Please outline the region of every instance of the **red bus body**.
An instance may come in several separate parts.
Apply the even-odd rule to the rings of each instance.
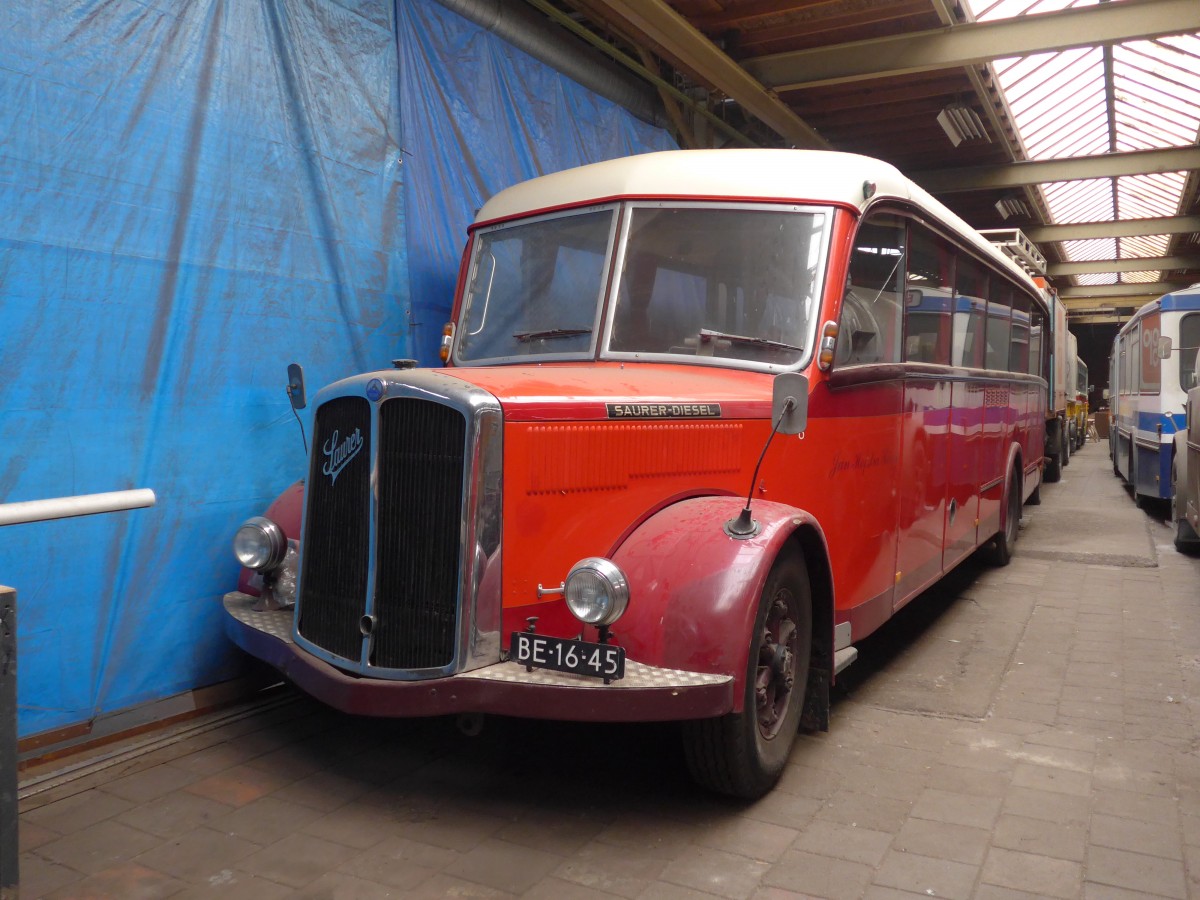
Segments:
[[[854,655],[853,645],[983,545],[1000,540],[1001,563],[1011,550],[1019,508],[1040,486],[1046,415],[1045,351],[1027,358],[1047,314],[1029,280],[937,203],[885,165],[859,157],[791,151],[707,151],[652,155],[548,177],[489,203],[473,228],[459,279],[446,369],[379,371],[341,381],[320,393],[310,481],[332,497],[340,470],[329,447],[344,440],[350,425],[322,426],[322,411],[335,402],[370,415],[362,463],[375,466],[361,490],[370,499],[368,573],[373,599],[346,617],[362,617],[361,657],[350,624],[329,626],[331,649],[305,634],[309,581],[337,585],[304,561],[325,539],[315,529],[329,517],[296,485],[266,513],[300,549],[300,611],[255,608],[262,580],[248,571],[226,602],[230,637],[327,703],[356,713],[399,716],[475,712],[583,720],[702,720],[756,715],[769,740],[762,685],[783,672],[757,659],[756,622],[783,557],[802,558],[811,600],[806,671],[799,674],[809,725],[827,721],[829,684]],[[390,507],[389,465],[421,466],[420,425],[382,425],[380,409],[401,398],[414,409],[429,397],[469,411],[461,529],[431,519],[429,532],[474,535],[449,585],[459,609],[454,663],[405,671],[375,662],[387,565],[388,517],[421,518],[430,510]],[[813,286],[792,341],[704,329],[669,346],[660,333],[623,346],[622,317],[640,269],[636,240],[659,253],[655,285],[676,284],[682,297],[696,297],[705,253],[692,264],[661,261],[686,244],[689,227],[704,240],[703,210],[712,207],[750,222],[773,205],[803,218],[804,253],[795,254]],[[582,224],[590,215],[603,242],[596,317],[540,330],[488,324],[503,316],[504,276],[534,267],[529,241],[517,257],[504,242],[510,226],[530,222],[581,229],[556,258],[593,258]],[[609,685],[588,676],[531,671],[508,659],[509,635],[530,628],[538,634],[620,645],[633,673]],[[578,560],[599,557],[615,563],[628,585],[628,607],[607,635],[571,615],[560,587]],[[751,287],[749,274],[723,270],[698,302],[709,318],[765,323],[768,291]],[[799,434],[774,434],[772,387],[781,371],[807,376],[807,422]],[[712,167],[756,168],[812,171],[798,188],[765,174],[736,176],[729,187]],[[986,314],[998,315],[1006,345],[985,347],[1009,361],[1005,370],[983,368]],[[983,318],[971,321],[969,305],[952,306],[969,268],[993,293],[974,301]],[[880,291],[859,289],[861,310],[845,312],[859,262],[883,271]],[[749,536],[729,532],[748,495],[757,530]],[[786,614],[777,654],[804,611]],[[917,260],[919,239],[937,247],[928,265]],[[388,441],[418,447],[390,458]],[[499,350],[470,348],[490,335]],[[519,357],[539,341],[545,356]],[[852,358],[874,342],[875,359]],[[864,238],[876,220],[883,239]],[[827,163],[841,180],[820,173]]]

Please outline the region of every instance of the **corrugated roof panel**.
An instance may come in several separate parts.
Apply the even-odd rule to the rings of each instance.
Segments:
[[[1069,257],[1072,261],[1080,261],[1112,259],[1117,251],[1117,242],[1115,238],[1098,238],[1092,239],[1064,242],[1064,246],[1072,251]]]
[[[1054,210],[1054,221],[1061,224],[1111,220],[1114,216],[1114,203],[1109,179],[1092,179],[1068,182],[1059,182],[1043,185],[1043,190],[1049,206]]]
[[[1107,285],[1116,284],[1117,280],[1116,275],[1111,273],[1097,274],[1081,275],[1076,277],[1076,283],[1080,285],[1090,286]]]
[[[1186,172],[1174,172],[1122,177],[1117,180],[1118,207],[1121,218],[1144,218],[1172,214],[1178,203],[1186,178]]]
[[[1170,238],[1166,235],[1124,237],[1120,239],[1123,258],[1140,258],[1166,256],[1169,246]]]
[[[1105,83],[1105,50],[1088,48],[995,61],[992,65],[1030,159],[1061,158],[1194,145],[1200,132],[1200,36],[1192,34],[1116,44],[1112,48],[1112,109]],[[1065,223],[1163,217],[1179,214],[1186,173],[1162,174],[1049,184],[1041,187],[1053,222]],[[1170,235],[1115,240],[1063,242],[1063,252],[1067,260],[1133,259],[1166,255]],[[1099,0],[966,0],[977,22],[1091,6]],[[1161,272],[1120,274],[1120,282],[1159,281]],[[1109,284],[1119,280],[1116,275],[1076,277],[1079,284]]]

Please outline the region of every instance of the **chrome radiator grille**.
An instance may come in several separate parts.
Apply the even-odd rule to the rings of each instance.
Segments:
[[[406,384],[388,384],[389,395],[374,405],[350,387],[320,405],[315,416],[313,458],[308,479],[296,627],[298,639],[321,657],[343,668],[393,678],[424,678],[494,662],[499,597],[483,603],[478,595],[482,560],[496,559],[500,409],[491,395],[433,373],[406,373]],[[428,399],[438,387],[445,402]]]
[[[380,412],[379,469],[379,513],[374,643],[370,663],[383,668],[443,668],[453,660],[457,627],[458,562],[460,553],[465,434],[465,418],[456,409],[418,399],[401,398],[383,402]]]
[[[302,593],[299,604],[298,632],[302,637],[335,656],[355,661],[360,659],[363,636],[360,629],[369,583],[371,422],[370,403],[363,397],[338,397],[322,405],[317,411],[314,427],[312,462],[306,486],[306,533],[301,575]],[[350,449],[357,435],[363,442],[353,457],[338,456],[339,448]]]

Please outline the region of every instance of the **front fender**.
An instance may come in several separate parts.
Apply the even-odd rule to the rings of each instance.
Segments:
[[[757,501],[751,507],[760,532],[746,540],[735,540],[724,533],[722,525],[736,516],[745,502],[735,497],[723,496],[686,499],[657,513],[634,530],[611,557],[627,575],[630,587],[629,609],[614,627],[630,658],[655,666],[707,673],[732,675],[739,685],[735,693],[737,709],[741,708],[750,637],[763,586],[773,562],[787,540],[801,527],[810,528],[824,546],[824,536],[809,513],[777,502]]]

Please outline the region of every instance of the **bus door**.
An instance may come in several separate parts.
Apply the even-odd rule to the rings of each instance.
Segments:
[[[950,367],[953,341],[953,276],[954,254],[950,244],[914,221],[909,227],[909,247],[905,295],[903,356],[906,367],[902,428],[900,497],[895,608],[941,576],[947,516],[953,410],[953,371]]]
[[[1159,339],[1163,332],[1161,312],[1157,310],[1141,319],[1138,343],[1137,390],[1138,394],[1137,411],[1132,424],[1133,462],[1133,476],[1131,480],[1136,494],[1157,497],[1169,496],[1169,468],[1165,488],[1161,460],[1163,423],[1161,361],[1158,351]]]
[[[1136,402],[1131,392],[1132,360],[1136,345],[1137,327],[1135,324],[1130,330],[1120,335],[1118,340],[1117,361],[1114,390],[1109,392],[1113,403],[1111,430],[1113,462],[1116,470],[1127,482],[1131,482],[1132,430],[1131,422],[1136,416]]]
[[[1042,429],[1035,427],[1033,419],[1040,407],[1037,402],[1038,390],[1030,385],[1010,382],[1010,399],[1013,424],[1009,442],[1019,445],[1022,469],[1042,456],[1044,442]],[[1012,294],[1012,322],[1010,336],[1010,353],[1008,371],[1022,374],[1030,372],[1032,361],[1032,324],[1035,316],[1030,297],[1015,289]]]
[[[983,429],[979,460],[979,534],[992,534],[999,530],[1009,451],[1016,419],[1014,389],[1011,383],[1003,379],[1009,368],[1012,342],[1013,289],[1007,282],[994,275],[989,280],[985,342],[985,368],[1000,378],[989,378],[984,392]]]
[[[949,500],[946,508],[945,549],[943,555],[943,568],[948,569],[975,550],[979,509],[979,460],[983,439],[986,386],[982,379],[967,372],[953,384],[948,483]],[[986,301],[962,292],[963,288],[971,288],[968,277],[972,261],[959,258],[958,295],[955,300],[952,364],[960,370],[983,370],[985,349]]]
[[[846,289],[841,306],[833,376],[843,383],[829,398],[839,412],[822,431],[831,442],[830,491],[822,520],[830,523],[825,531],[842,535],[843,540],[831,543],[831,556],[838,583],[839,604],[853,604],[864,612],[853,624],[855,634],[871,632],[891,616],[895,591],[896,535],[898,524],[898,488],[901,478],[904,383],[900,374],[904,292],[903,288],[906,224],[902,216],[887,211],[874,213],[857,230],[851,251]]]

